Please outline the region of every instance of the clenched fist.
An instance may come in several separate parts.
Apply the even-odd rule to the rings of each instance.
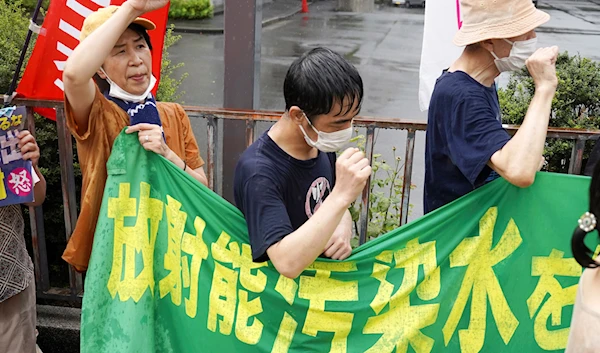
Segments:
[[[358,196],[364,188],[369,177],[372,171],[368,161],[363,152],[356,148],[347,148],[338,158],[336,164],[336,183],[332,193],[336,193],[339,198],[347,205],[349,205],[356,200]]]
[[[526,62],[526,66],[534,81],[536,89],[544,89],[542,88],[556,89],[558,82],[556,71],[556,63],[559,51],[557,45],[552,47],[538,49]]]
[[[169,3],[169,0],[128,0],[125,4],[129,5],[136,11],[141,15],[161,8],[165,6]]]

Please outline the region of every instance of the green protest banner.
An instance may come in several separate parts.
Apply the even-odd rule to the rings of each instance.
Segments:
[[[158,155],[144,150],[135,136],[122,134],[116,141],[108,165],[108,178],[86,281],[82,315],[81,352],[397,352],[531,352],[562,351],[566,345],[578,279],[582,271],[570,254],[570,237],[580,215],[586,211],[589,178],[545,173],[538,174],[535,185],[527,189],[517,188],[500,179],[443,208],[356,249],[350,258],[342,262],[320,258],[295,281],[281,276],[270,263],[253,263],[243,215],[234,207]]]

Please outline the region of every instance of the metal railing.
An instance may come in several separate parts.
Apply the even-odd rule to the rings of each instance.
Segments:
[[[77,206],[73,159],[72,137],[66,125],[63,101],[38,101],[21,99],[13,101],[16,105],[27,105],[28,128],[35,136],[35,122],[33,118],[33,107],[56,109],[56,117],[59,147],[59,153],[66,239],[70,238],[77,221]],[[219,121],[229,119],[246,121],[246,145],[248,146],[255,140],[256,122],[274,123],[281,117],[281,112],[259,111],[244,111],[186,106],[185,109],[190,118],[204,119],[207,123],[207,141],[206,170],[209,186],[214,191],[217,179],[216,166],[221,158],[219,140]],[[69,288],[51,287],[46,247],[46,239],[44,229],[43,206],[30,207],[30,215],[36,284],[39,298],[80,302],[83,291],[82,275],[69,266]],[[427,123],[397,119],[381,118],[359,117],[354,120],[354,126],[366,129],[365,155],[372,163],[375,144],[375,134],[378,129],[390,129],[407,131],[403,177],[403,189],[400,206],[400,226],[407,223],[409,209],[416,131],[426,131]],[[556,128],[548,129],[547,138],[575,140],[568,170],[569,174],[581,174],[583,155],[586,141],[600,139],[600,131],[573,130]],[[359,240],[361,244],[366,241],[371,180],[370,179],[361,196],[361,212],[359,222]],[[504,126],[510,134],[515,134],[518,126]]]

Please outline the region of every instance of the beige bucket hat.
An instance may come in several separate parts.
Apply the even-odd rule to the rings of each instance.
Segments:
[[[104,8],[101,8],[94,12],[89,15],[84,21],[80,34],[80,41],[83,41],[86,37],[103,24],[118,10],[120,6],[111,5]],[[132,23],[140,25],[147,30],[153,30],[157,27],[153,22],[147,19],[141,17],[137,17]]]
[[[531,0],[460,0],[462,22],[462,27],[456,34],[453,41],[457,46],[464,46],[490,39],[512,38],[525,34],[545,23],[550,19],[550,15],[536,8]]]

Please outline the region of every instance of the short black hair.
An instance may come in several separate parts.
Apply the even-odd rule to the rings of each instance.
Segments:
[[[304,54],[292,63],[286,75],[284,83],[284,95],[287,111],[293,106],[298,106],[311,121],[315,116],[330,113],[334,104],[338,102],[341,106],[340,112],[336,112],[336,116],[344,115],[350,112],[355,103],[360,110],[363,97],[363,84],[362,79],[357,69],[339,54],[327,48],[319,47]]]
[[[152,45],[149,34],[145,28],[138,24],[133,23],[128,26],[128,29],[130,29],[142,36],[146,42],[151,52],[153,50]]]
[[[585,231],[578,226],[576,227],[571,240],[571,246],[573,255],[575,259],[581,266],[589,268],[595,268],[600,266],[600,264],[593,259],[594,251],[588,248],[584,241],[585,238],[588,234],[598,230],[600,224],[597,224],[596,228],[589,233]],[[599,219],[600,217],[600,163],[597,163],[593,172],[589,192],[589,212]]]

